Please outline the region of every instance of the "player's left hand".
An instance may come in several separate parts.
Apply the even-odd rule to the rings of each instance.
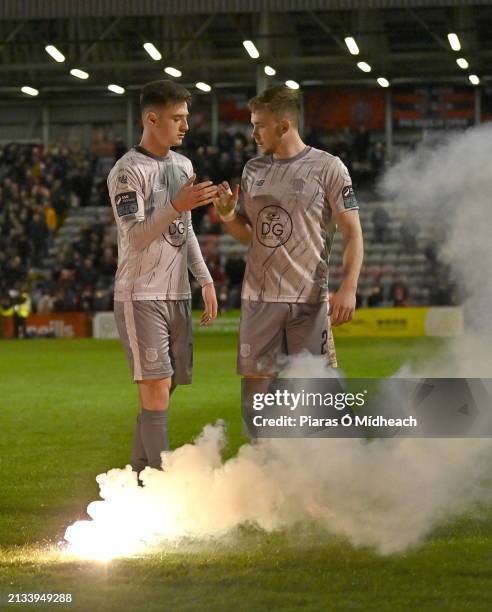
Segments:
[[[347,289],[342,286],[337,292],[331,295],[330,300],[330,306],[329,313],[332,326],[337,326],[348,322],[352,319],[356,305],[356,293],[351,289]]]
[[[216,318],[217,314],[218,307],[215,289],[213,282],[207,284],[202,287],[202,295],[204,303],[204,311],[201,317],[200,326],[206,326],[211,325]]]

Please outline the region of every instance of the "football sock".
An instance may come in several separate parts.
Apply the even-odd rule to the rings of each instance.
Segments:
[[[161,460],[161,451],[169,450],[169,446],[167,426],[167,410],[163,410],[155,411],[142,408],[140,416],[140,434],[142,443],[147,459],[148,464],[151,468],[162,469]]]
[[[141,417],[140,413],[137,417],[136,422],[133,443],[131,464],[133,471],[140,473],[148,464],[147,460],[147,456],[143,445],[140,431],[141,421]]]

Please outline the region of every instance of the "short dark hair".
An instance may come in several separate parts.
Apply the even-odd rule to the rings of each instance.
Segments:
[[[298,91],[283,85],[279,85],[267,89],[262,93],[249,100],[248,106],[251,112],[258,110],[266,109],[279,116],[288,115],[294,120],[297,126],[300,112],[300,104]]]
[[[164,106],[170,103],[176,103],[185,102],[190,103],[191,99],[191,94],[185,87],[170,80],[163,79],[150,82],[144,85],[140,94],[140,107],[142,112],[147,108],[151,106]]]

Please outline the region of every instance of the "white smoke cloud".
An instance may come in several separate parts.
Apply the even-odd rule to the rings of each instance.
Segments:
[[[141,474],[145,487],[139,487],[129,467],[98,476],[102,501],[90,503],[87,511],[92,520],[70,526],[65,536],[73,552],[91,557],[131,554],[183,538],[221,537],[243,524],[254,524],[268,531],[296,525],[301,521],[313,521],[331,533],[346,536],[355,546],[371,546],[383,554],[400,552],[419,543],[441,522],[492,501],[490,478],[492,463],[492,440],[488,438],[458,439],[379,439],[370,442],[358,439],[266,439],[240,448],[236,457],[223,462],[220,455],[224,444],[223,427],[207,425],[198,440],[165,455],[163,473],[148,469]],[[436,224],[446,223],[448,229],[441,253],[463,280],[467,296],[466,309],[473,332],[450,343],[442,354],[423,365],[418,372],[400,371],[400,375],[424,376],[491,377],[491,358],[486,336],[491,333],[492,274],[492,251],[489,238],[492,203],[492,126],[483,126],[447,140],[436,147],[417,151],[388,172],[383,187],[397,200],[410,206],[417,216],[432,209]],[[289,377],[326,377],[326,370],[316,358],[303,356],[291,362]]]

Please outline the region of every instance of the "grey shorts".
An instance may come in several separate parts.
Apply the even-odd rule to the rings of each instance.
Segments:
[[[331,367],[337,367],[335,348],[328,316],[328,304],[324,302],[314,304],[302,303],[273,303],[242,300],[237,365],[237,372],[242,375],[267,374],[276,374],[281,370],[282,358],[286,355],[294,355],[305,350],[314,355],[326,355],[328,363]]]
[[[193,358],[191,302],[187,300],[171,301],[160,301],[144,300],[140,301],[115,301],[114,312],[119,335],[127,356],[134,381],[172,377],[174,384],[190,384],[192,376],[192,364]]]

